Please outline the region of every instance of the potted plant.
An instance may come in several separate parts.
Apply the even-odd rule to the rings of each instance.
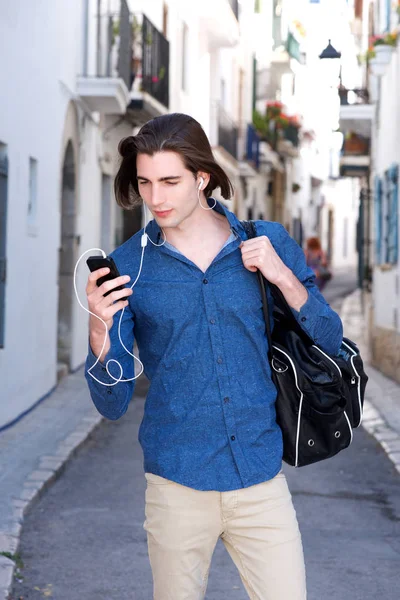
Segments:
[[[345,134],[343,148],[343,155],[369,155],[369,140],[354,132],[349,132]]]
[[[278,117],[282,111],[283,107],[282,103],[278,101],[268,101],[266,104],[266,116],[269,117],[273,119]]]
[[[275,151],[280,139],[285,139],[292,142],[293,146],[297,147],[299,143],[299,131],[301,126],[298,117],[289,116],[283,112],[283,103],[276,101],[272,102],[267,102],[264,116],[256,110],[253,113],[253,125],[263,140],[268,142]]]
[[[391,57],[393,50],[396,46],[397,42],[397,32],[393,32],[391,33],[387,33],[383,35],[375,36],[371,38],[371,43],[368,51],[370,55],[370,60],[378,63],[387,64],[390,62]]]

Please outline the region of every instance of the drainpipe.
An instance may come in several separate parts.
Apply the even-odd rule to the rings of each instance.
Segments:
[[[97,36],[96,43],[96,74],[99,78],[101,71],[101,0],[97,0],[97,31],[96,38]]]
[[[83,7],[83,76],[86,77],[88,73],[88,20],[89,4],[89,0],[84,0]]]

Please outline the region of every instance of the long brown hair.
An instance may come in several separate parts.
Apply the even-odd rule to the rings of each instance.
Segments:
[[[318,237],[311,237],[307,239],[307,250],[312,251],[319,251],[322,249],[321,244],[321,243]]]
[[[222,197],[229,200],[233,193],[233,186],[225,172],[215,161],[210,144],[202,127],[196,120],[188,115],[179,113],[171,113],[154,118],[143,125],[137,135],[122,139],[117,148],[122,159],[114,183],[114,190],[118,205],[126,209],[131,209],[141,200],[138,189],[136,159],[138,154],[147,154],[151,156],[155,153],[163,151],[173,151],[180,155],[186,168],[196,177],[198,172],[202,171],[210,174],[210,180],[204,191],[205,196],[209,197],[216,188],[220,188]]]

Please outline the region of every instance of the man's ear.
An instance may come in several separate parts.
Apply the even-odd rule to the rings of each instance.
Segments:
[[[201,187],[201,191],[202,191],[208,186],[210,179],[210,174],[203,171],[199,171],[197,174],[197,181],[199,186],[200,180],[201,177],[203,179],[203,183]]]

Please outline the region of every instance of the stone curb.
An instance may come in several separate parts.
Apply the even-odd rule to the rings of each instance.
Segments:
[[[25,515],[38,501],[42,495],[62,473],[67,463],[87,440],[91,434],[104,419],[99,413],[98,415],[83,418],[74,431],[60,443],[54,455],[44,455],[39,458],[39,467],[31,473],[25,482],[19,497],[13,499],[13,521],[8,531],[0,531],[0,552],[9,553],[14,556],[18,551],[22,524]],[[8,600],[11,590],[16,569],[15,561],[3,555],[0,555],[0,600]]]
[[[398,432],[391,427],[371,401],[365,399],[364,406],[362,424],[363,428],[376,440],[393,464],[397,472],[400,474],[400,436]],[[367,321],[362,312],[360,300],[361,298],[361,291],[357,290],[344,299],[340,312],[346,336],[346,331],[350,331],[350,337],[354,337],[357,329],[361,323],[365,324]],[[367,332],[364,328],[361,334],[363,339],[354,341],[359,342],[360,353],[364,357],[365,369],[368,376],[368,368],[369,349],[366,339]],[[395,381],[392,385],[396,386]]]
[[[364,405],[364,414],[362,422],[362,426],[369,434],[373,436],[393,463],[397,472],[400,474],[400,437],[398,433],[388,425],[379,412],[370,401],[365,400]]]

